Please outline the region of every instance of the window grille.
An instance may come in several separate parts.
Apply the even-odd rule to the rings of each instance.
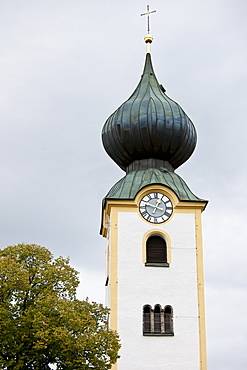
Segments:
[[[156,305],[154,309],[154,333],[161,333],[161,310],[159,305]]]
[[[173,328],[173,311],[171,306],[166,306],[163,310],[160,305],[156,304],[153,310],[150,305],[145,305],[143,308],[143,335],[166,335],[170,336],[174,335]]]
[[[149,306],[144,306],[143,313],[143,332],[146,333],[151,333],[151,307]]]
[[[167,333],[168,334],[173,332],[173,325],[172,310],[171,306],[166,306],[164,312],[164,317],[165,329],[165,333]]]

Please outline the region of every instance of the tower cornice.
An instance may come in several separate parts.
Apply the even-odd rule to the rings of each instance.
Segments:
[[[102,222],[101,226],[100,233],[103,237],[107,237],[107,229],[108,217],[110,216],[113,209],[117,209],[118,211],[131,212],[138,212],[138,205],[141,199],[147,194],[153,191],[159,192],[159,191],[166,195],[171,199],[174,209],[174,213],[191,213],[195,214],[197,209],[200,213],[203,212],[207,205],[207,201],[201,199],[196,201],[192,200],[181,201],[173,190],[163,185],[159,184],[152,184],[141,189],[136,195],[134,199],[123,199],[105,198],[103,202],[102,213]]]

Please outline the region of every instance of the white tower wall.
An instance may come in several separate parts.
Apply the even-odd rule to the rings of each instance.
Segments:
[[[160,226],[150,224],[144,221],[137,212],[118,212],[117,223],[111,226],[117,228],[117,246],[110,245],[110,249],[117,248],[117,261],[110,259],[112,264],[117,264],[117,297],[116,301],[117,329],[120,335],[122,346],[117,367],[118,370],[134,369],[151,370],[167,368],[171,370],[200,370],[200,348],[198,314],[197,266],[196,247],[195,214],[191,213],[175,213],[171,220]],[[174,321],[174,336],[143,336],[143,306],[147,304],[152,305],[159,304],[163,307],[169,305],[173,307]],[[171,259],[169,267],[144,266],[144,256],[143,239],[146,232],[156,229],[169,235],[171,243],[168,252]]]

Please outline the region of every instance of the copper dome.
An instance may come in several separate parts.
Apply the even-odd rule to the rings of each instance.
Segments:
[[[165,162],[170,166],[170,170],[174,170],[188,160],[195,148],[197,137],[195,127],[190,119],[179,105],[165,94],[165,90],[159,83],[154,73],[152,65],[150,53],[147,53],[143,74],[137,87],[129,99],[125,102],[108,118],[103,127],[102,134],[102,139],[104,147],[109,156],[115,161],[120,168],[126,171],[133,162],[151,159]]]

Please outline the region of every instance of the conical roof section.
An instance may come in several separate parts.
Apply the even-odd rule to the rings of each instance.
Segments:
[[[140,167],[139,163],[143,162],[148,163],[152,167],[156,167],[155,163],[161,164],[170,170],[174,170],[186,161],[191,155],[195,149],[197,137],[195,127],[190,119],[179,105],[165,94],[165,90],[159,83],[155,75],[152,64],[150,53],[147,52],[144,69],[140,82],[134,92],[126,102],[125,102],[108,118],[103,127],[102,134],[102,139],[104,147],[109,156],[115,161],[120,168],[127,172]]]

